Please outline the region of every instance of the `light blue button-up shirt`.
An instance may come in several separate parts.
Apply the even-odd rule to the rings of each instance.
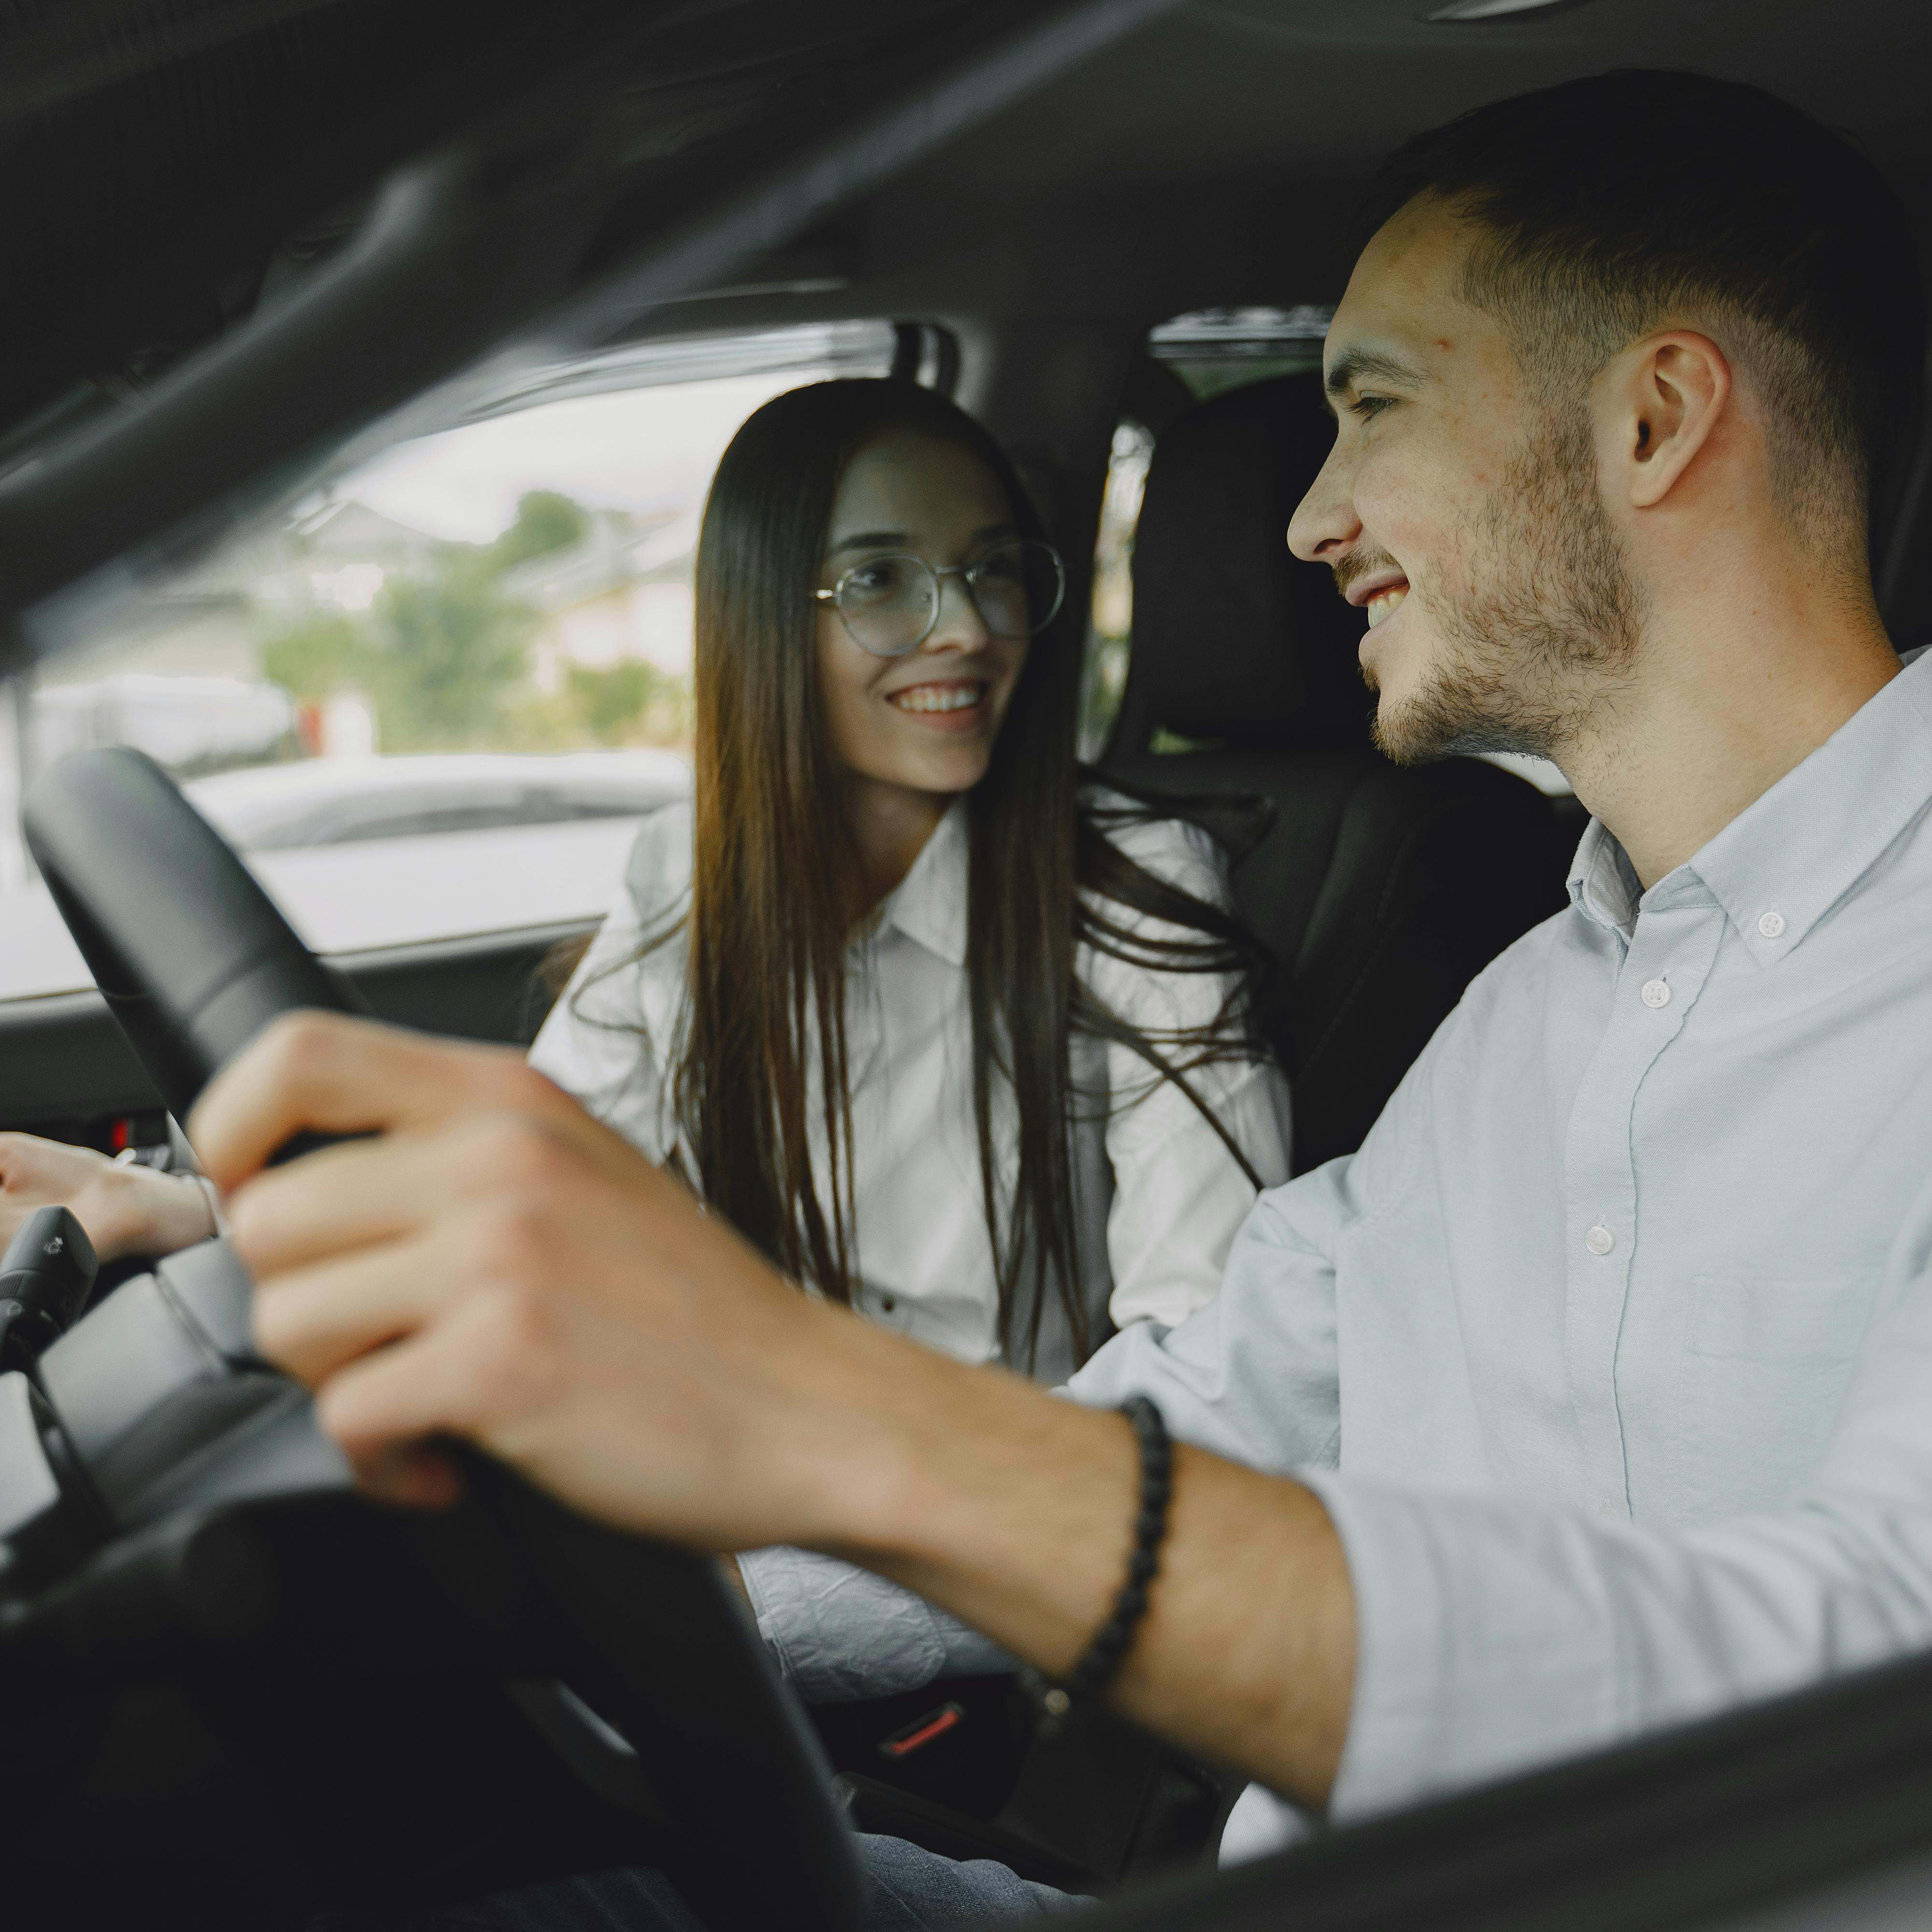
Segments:
[[[1360,1150],[1263,1196],[1236,1244],[1219,1300],[1182,1326],[1124,1334],[1076,1376],[1068,1392],[1097,1405],[1150,1394],[1179,1436],[1314,1487],[1343,1540],[1358,1604],[1359,1670],[1334,1813],[1358,1816],[1932,1642],[1932,662],[1922,659],[1888,684],[1815,753],[1648,892],[1600,824],[1588,827],[1570,880],[1570,908],[1524,938],[1478,979],[1407,1077]],[[958,1627],[898,1592],[817,1559],[771,1554],[748,1564],[766,1633],[809,1693],[884,1688],[986,1660]],[[1287,1809],[1255,1792],[1237,1814],[1228,1850],[1256,1850],[1290,1828]]]

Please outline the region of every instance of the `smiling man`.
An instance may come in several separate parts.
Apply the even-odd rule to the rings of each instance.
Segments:
[[[1868,503],[1916,387],[1924,328],[1912,241],[1883,182],[1835,138],[1765,95],[1689,76],[1607,76],[1490,107],[1415,142],[1392,164],[1326,350],[1337,440],[1289,535],[1370,616],[1361,652],[1384,748],[1404,760],[1499,748],[1554,758],[1592,812],[1564,913],[1520,940],[1470,988],[1358,1152],[1263,1196],[1234,1249],[1220,1300],[1180,1328],[1124,1334],[1052,1402],[1010,1376],[956,1366],[795,1292],[682,1192],[514,1061],[340,1022],[284,1024],[223,1077],[194,1124],[258,1280],[262,1346],[318,1388],[321,1415],[379,1489],[433,1502],[451,1480],[423,1438],[464,1435],[610,1521],[735,1552],[772,1647],[808,1696],[898,1690],[1001,1648],[1258,1781],[1231,1826],[1231,1851],[1280,1841],[1298,1806],[1352,1818],[1932,1642],[1932,664],[1904,669],[1879,621],[1867,566]],[[883,1924],[992,1902],[1029,1911],[1047,1901],[1010,1879],[878,1850]],[[266,1156],[299,1126],[387,1131],[269,1173]],[[1166,1507],[1156,1434],[1143,1398],[1178,1441]]]

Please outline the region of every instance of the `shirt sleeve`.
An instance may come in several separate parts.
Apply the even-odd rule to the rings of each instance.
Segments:
[[[1675,1530],[1495,1498],[1394,1487],[1312,1469],[1302,1473],[1329,1510],[1346,1550],[1358,1611],[1358,1663],[1350,1730],[1331,1804],[1337,1817],[1356,1816],[1707,1714],[1932,1644],[1932,1190],[1928,1190],[1893,1251],[1836,1431],[1814,1482],[1780,1510]]]
[[[1113,1286],[1108,1312],[1117,1329],[1144,1320],[1177,1326],[1214,1298],[1236,1233],[1255,1202],[1256,1190],[1220,1137],[1186,1095],[1130,1048],[1110,1043],[1106,1051],[1109,1112],[1105,1141],[1114,1184],[1106,1238]],[[1190,1085],[1232,1137],[1266,1186],[1280,1184],[1288,1176],[1289,1104],[1287,1082],[1266,1054],[1196,1067],[1186,1075]],[[1234,989],[1226,975],[1158,970],[1091,950],[1082,964],[1090,989],[1114,1013],[1144,1031],[1160,1049],[1166,1035],[1213,1025]],[[1169,819],[1133,826],[1112,834],[1117,845],[1146,869],[1208,903],[1225,908],[1229,902],[1225,870],[1214,842],[1200,828]],[[1108,916],[1148,938],[1190,938],[1186,930],[1109,904]]]
[[[646,1018],[643,983],[646,965],[636,956],[644,935],[628,885],[620,889],[589,947],[539,1030],[529,1054],[529,1062],[654,1161],[663,1160],[668,1149],[662,1119],[660,1072]]]
[[[1091,1406],[1115,1406],[1136,1393],[1154,1398],[1174,1437],[1268,1472],[1334,1465],[1340,1451],[1340,1417],[1335,1288],[1336,1246],[1361,1214],[1359,1192],[1364,1156],[1344,1156],[1260,1196],[1232,1242],[1220,1294],[1185,1322],[1173,1328],[1145,1322],[1118,1334],[1067,1383],[1066,1394]]]

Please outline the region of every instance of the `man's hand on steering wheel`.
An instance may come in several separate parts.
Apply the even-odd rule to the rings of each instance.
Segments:
[[[231,1238],[256,1280],[256,1333],[264,1353],[317,1390],[318,1414],[370,1488],[393,1501],[440,1503],[454,1495],[453,1466],[424,1443],[440,1435],[471,1440],[593,1516],[703,1548],[730,1550],[832,1532],[814,1498],[828,1466],[857,1482],[864,1457],[844,1403],[800,1389],[799,1370],[826,1316],[856,1330],[859,1323],[799,1296],[719,1220],[511,1052],[434,1041],[362,1021],[303,1013],[276,1022],[207,1092],[190,1129],[211,1174],[230,1194]],[[278,1146],[301,1130],[381,1136],[341,1142],[280,1168],[264,1166]]]
[[[1127,1562],[1138,1485],[1132,1433],[1120,1416],[1050,1399],[1016,1375],[956,1363],[790,1286],[718,1218],[511,1052],[416,1036],[358,1018],[298,1012],[272,1023],[210,1086],[190,1121],[196,1150],[229,1198],[232,1240],[254,1276],[258,1345],[316,1390],[317,1415],[370,1488],[395,1501],[436,1504],[454,1496],[458,1477],[436,1438],[470,1441],[583,1511],[622,1527],[718,1552],[791,1542],[848,1556],[918,1590],[1052,1676],[1067,1672],[1106,1616]],[[1324,1803],[1346,1732],[1355,1643],[1352,1585],[1333,1524],[1309,1490],[1183,1446],[1177,1452],[1167,1560],[1115,1690],[1128,1713],[1190,1748],[1245,1769],[1306,1804]],[[274,1151],[302,1131],[363,1136],[272,1168]]]

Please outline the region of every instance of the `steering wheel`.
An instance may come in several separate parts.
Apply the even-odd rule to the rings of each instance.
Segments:
[[[42,1357],[36,1378],[0,1377],[0,1712],[144,1674],[191,1680],[216,1729],[274,1792],[328,1902],[360,1906],[433,1903],[563,1871],[638,1862],[659,1866],[707,1924],[842,1931],[856,1920],[862,1885],[854,1846],[814,1734],[715,1565],[686,1551],[593,1525],[479,1455],[470,1458],[465,1502],[435,1514],[386,1510],[358,1496],[302,1389],[252,1354],[246,1271],[219,1240],[173,1258],[104,1300]],[[217,1070],[278,1013],[302,1006],[353,1010],[354,995],[310,953],[229,848],[149,758],[120,748],[70,754],[31,788],[23,816],[30,848],[112,1012],[178,1118]]]

